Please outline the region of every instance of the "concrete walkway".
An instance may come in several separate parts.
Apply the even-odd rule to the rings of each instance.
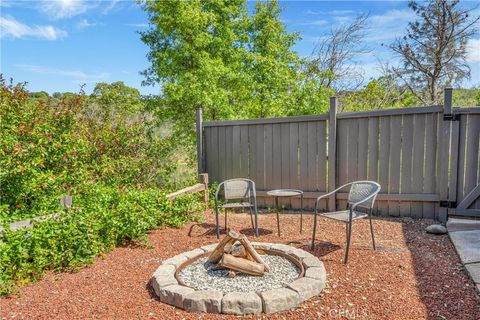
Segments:
[[[480,220],[463,219],[455,218],[448,218],[447,227],[451,241],[454,245],[463,265],[464,265],[473,281],[475,282],[478,291],[480,294]]]

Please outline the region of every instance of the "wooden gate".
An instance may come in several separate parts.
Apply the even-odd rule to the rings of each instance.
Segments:
[[[451,159],[458,161],[453,161],[450,166],[450,181],[455,193],[456,199],[449,199],[450,201],[454,200],[451,206],[448,210],[448,215],[471,217],[480,217],[480,108],[461,108],[453,110],[452,137],[451,152],[456,152],[457,156],[453,155]]]

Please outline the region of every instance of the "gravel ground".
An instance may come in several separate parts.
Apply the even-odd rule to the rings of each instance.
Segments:
[[[186,285],[201,290],[208,290],[214,288],[217,290],[225,292],[257,292],[271,289],[284,287],[298,278],[300,271],[291,261],[284,257],[272,255],[261,255],[267,265],[271,266],[271,271],[264,273],[263,277],[250,276],[246,274],[239,273],[233,278],[227,278],[228,270],[215,268],[217,265],[208,261],[208,257],[201,258],[189,265],[179,273],[180,280]]]
[[[378,250],[371,250],[371,242],[367,220],[356,221],[353,226],[350,258],[347,267],[342,262],[345,243],[345,230],[342,224],[321,219],[317,236],[317,245],[313,253],[324,261],[328,275],[327,287],[320,296],[306,301],[296,309],[272,315],[262,315],[250,318],[298,319],[480,319],[480,299],[462,266],[448,237],[425,234],[423,230],[431,221],[414,221],[409,219],[375,220],[374,225]],[[191,314],[159,302],[148,285],[151,275],[163,260],[185,251],[216,241],[213,226],[214,216],[209,210],[204,224],[193,228],[191,238],[188,234],[191,225],[178,229],[161,229],[153,231],[149,234],[150,247],[123,246],[99,259],[92,265],[73,273],[50,273],[40,282],[22,287],[17,296],[0,299],[0,317],[6,319],[224,319],[237,317],[222,315]],[[311,236],[312,216],[305,217],[303,235],[298,232],[299,216],[286,214],[281,216],[282,237],[276,235],[276,223],[274,214],[259,215],[260,241],[286,243],[298,241],[292,245],[309,251],[309,240]],[[237,214],[229,217],[231,227],[253,238],[249,215]]]

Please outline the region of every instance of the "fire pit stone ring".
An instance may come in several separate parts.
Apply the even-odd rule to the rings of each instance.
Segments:
[[[206,289],[197,289],[186,285],[178,279],[179,272],[187,265],[207,255],[215,249],[217,243],[204,246],[178,255],[164,261],[154,273],[151,279],[151,284],[160,301],[191,312],[219,313],[240,315],[266,313],[273,313],[291,309],[296,307],[303,302],[319,294],[326,286],[326,271],[322,262],[315,256],[306,251],[288,245],[262,242],[252,242],[253,247],[257,250],[262,250],[279,253],[279,255],[289,256],[301,263],[302,270],[298,272],[298,277],[280,287],[268,288],[261,290],[255,290],[247,292],[230,292],[226,290],[217,290],[213,287]]]

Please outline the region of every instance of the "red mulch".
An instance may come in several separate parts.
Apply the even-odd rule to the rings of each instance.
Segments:
[[[294,310],[270,315],[260,315],[252,318],[297,319],[480,319],[480,300],[471,281],[465,272],[447,236],[435,236],[424,233],[424,227],[432,222],[406,219],[380,219],[374,221],[375,235],[380,250],[372,251],[367,219],[355,222],[353,228],[353,245],[348,266],[342,264],[345,242],[345,230],[342,224],[321,219],[314,253],[324,261],[328,275],[328,284],[321,296],[310,299]],[[0,314],[2,319],[188,319],[235,318],[223,315],[192,314],[161,303],[156,299],[148,285],[149,279],[162,260],[182,252],[216,241],[212,213],[208,211],[205,224],[193,227],[192,237],[187,236],[191,225],[178,229],[161,229],[152,231],[149,237],[150,247],[120,247],[77,273],[50,273],[40,282],[20,288],[18,296],[0,299]],[[308,250],[311,236],[312,217],[308,215],[304,222],[304,233],[299,235],[299,215],[281,215],[282,236],[277,238],[275,216],[262,214],[259,218],[261,229],[260,241],[287,243],[291,241],[301,241],[292,245]],[[253,239],[249,216],[245,214],[229,214],[230,227],[248,235]]]

